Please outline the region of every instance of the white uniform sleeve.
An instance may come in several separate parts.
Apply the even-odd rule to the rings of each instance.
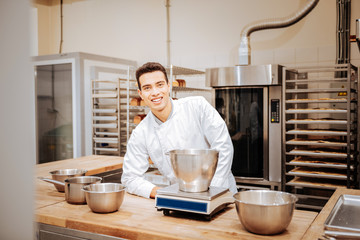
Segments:
[[[231,172],[234,151],[233,146],[226,124],[214,107],[213,107],[203,98],[201,98],[201,105],[202,109],[200,111],[201,117],[201,121],[202,129],[207,140],[210,145],[211,149],[219,150],[219,154],[217,168],[211,183],[212,186],[224,187],[225,186],[231,188],[232,184],[231,181],[234,181]]]
[[[149,164],[148,160],[149,156],[147,152],[145,142],[145,138],[135,129],[132,133],[127,145],[127,151],[124,157],[123,170],[121,179],[122,183],[126,186],[127,192],[144,197],[149,198],[152,190],[155,185],[145,179],[144,176],[145,172],[148,170]]]

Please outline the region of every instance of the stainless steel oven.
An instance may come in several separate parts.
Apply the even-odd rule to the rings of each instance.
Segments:
[[[220,68],[212,68],[206,70],[206,85],[215,88],[215,107],[226,122],[234,147],[234,154],[232,170],[238,184],[266,185],[272,188],[279,188],[281,185],[281,119],[280,104],[281,98],[282,66],[278,65],[259,65],[255,66],[240,66]]]

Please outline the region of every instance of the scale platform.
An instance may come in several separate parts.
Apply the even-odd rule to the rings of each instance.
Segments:
[[[176,184],[157,190],[157,194],[155,198],[156,207],[158,211],[162,210],[164,215],[170,215],[170,211],[174,211],[187,212],[199,214],[204,215],[205,219],[210,220],[214,214],[226,207],[229,204],[233,203],[234,201],[233,195],[228,189],[210,186],[208,191],[195,193],[180,191],[178,184]]]

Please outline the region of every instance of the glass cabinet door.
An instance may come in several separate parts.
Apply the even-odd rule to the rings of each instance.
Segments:
[[[264,108],[263,96],[264,88],[232,88],[230,89],[216,89],[215,93],[216,99],[216,108],[225,121],[227,125],[234,147],[234,155],[232,169],[234,176],[239,177],[264,178],[264,139],[263,130],[264,118],[263,114]]]
[[[37,163],[42,163],[71,158],[73,157],[73,132],[72,109],[72,63],[66,63],[64,64],[59,64],[35,66],[36,98],[36,108],[37,140]]]

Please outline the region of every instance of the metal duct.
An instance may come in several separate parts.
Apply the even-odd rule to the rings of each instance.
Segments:
[[[337,33],[336,56],[336,63],[339,64],[349,63],[350,61],[350,27],[351,5],[351,1],[349,0],[337,0]]]
[[[299,21],[307,15],[317,4],[320,0],[312,0],[301,10],[285,18],[281,18],[273,20],[265,20],[262,22],[245,26],[241,34],[241,41],[239,49],[239,65],[247,65],[251,64],[251,57],[250,38],[250,34],[253,32],[266,29],[280,28],[287,27],[294,24]]]
[[[356,41],[358,45],[359,51],[360,49],[360,19],[356,19]]]

